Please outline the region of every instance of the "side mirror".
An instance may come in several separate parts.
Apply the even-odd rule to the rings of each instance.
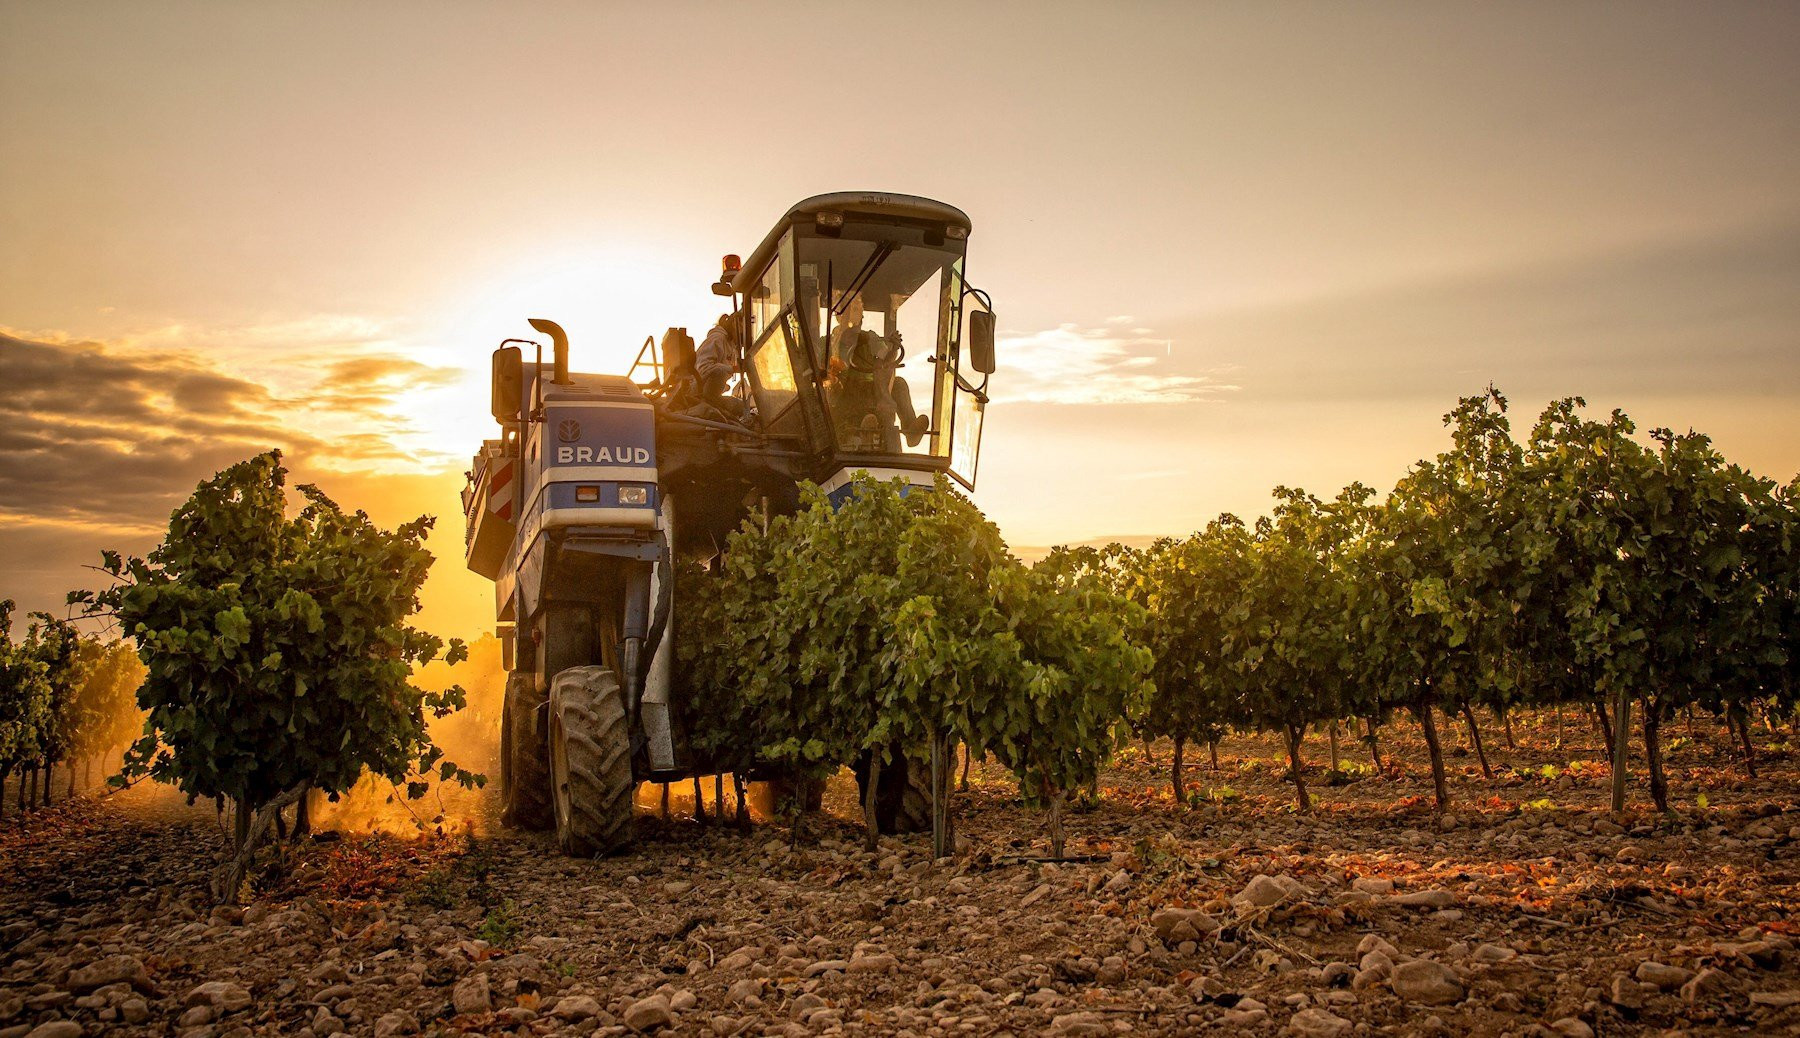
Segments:
[[[491,397],[491,412],[496,421],[504,424],[519,421],[522,404],[523,383],[522,378],[522,353],[518,347],[507,346],[494,350],[492,362]]]
[[[992,374],[995,369],[995,318],[992,312],[984,310],[971,310],[968,315],[968,357],[970,365],[977,371],[984,374]]]

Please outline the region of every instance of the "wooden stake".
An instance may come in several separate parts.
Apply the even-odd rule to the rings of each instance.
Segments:
[[[1465,700],[1462,711],[1470,733],[1471,741],[1476,753],[1485,778],[1491,780],[1493,775],[1485,754],[1478,724],[1471,705]]]
[[[865,849],[871,852],[877,850],[879,837],[876,813],[879,780],[881,775],[882,755],[879,751],[872,752],[864,798],[863,807],[865,826]]]
[[[1177,735],[1173,741],[1173,751],[1171,763],[1171,783],[1173,796],[1177,805],[1185,804],[1186,800],[1183,785],[1183,772],[1185,741],[1185,736]]]
[[[934,860],[946,856],[942,796],[944,766],[943,755],[943,740],[935,735],[931,738],[930,771],[930,798],[932,821],[932,843]]]
[[[1611,809],[1615,815],[1622,814],[1625,804],[1626,775],[1628,766],[1628,756],[1630,708],[1630,697],[1628,692],[1621,688],[1616,699],[1616,720],[1614,726],[1614,742],[1612,756],[1612,782]]]

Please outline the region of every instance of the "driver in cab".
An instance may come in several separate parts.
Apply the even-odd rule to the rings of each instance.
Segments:
[[[856,429],[864,439],[873,441],[862,446],[867,449],[897,452],[899,447],[897,432],[904,435],[908,446],[916,446],[929,427],[929,417],[915,412],[906,380],[896,374],[905,357],[898,329],[887,336],[863,328],[864,306],[860,292],[841,307],[829,341],[828,384],[837,390],[832,403],[840,426]]]

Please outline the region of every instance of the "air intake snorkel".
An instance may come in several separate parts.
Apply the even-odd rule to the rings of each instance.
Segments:
[[[567,336],[563,329],[556,323],[547,319],[533,318],[528,322],[534,329],[551,337],[553,345],[553,384],[566,385],[570,383],[569,372],[569,349]]]

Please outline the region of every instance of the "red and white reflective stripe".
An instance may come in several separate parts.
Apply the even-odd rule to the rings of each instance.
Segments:
[[[514,461],[506,461],[491,470],[488,489],[488,510],[500,519],[510,521],[512,517],[513,507],[513,482],[515,467]]]
[[[497,465],[490,470],[490,494],[495,493],[509,485],[513,478],[515,465],[514,461],[508,460]]]

